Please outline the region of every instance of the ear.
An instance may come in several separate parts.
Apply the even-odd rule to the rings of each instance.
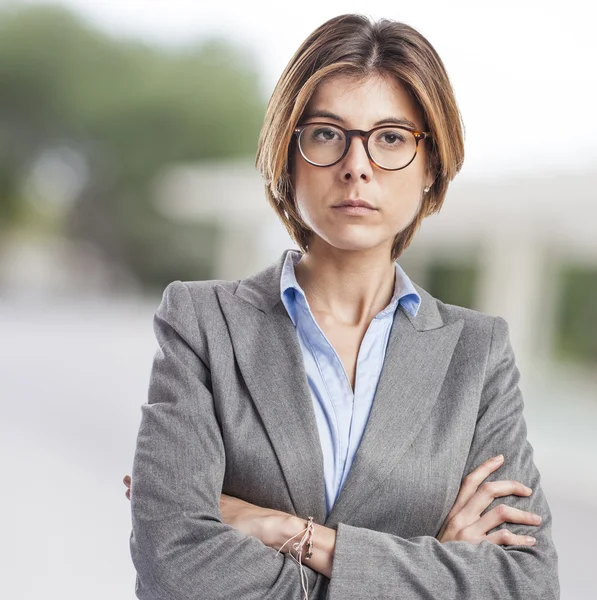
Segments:
[[[435,179],[429,171],[427,169],[426,174],[425,187],[427,187],[431,188],[435,180]]]
[[[430,176],[428,176],[425,181],[425,189],[429,188],[428,192],[429,191],[431,191],[432,186],[435,180],[435,179]]]

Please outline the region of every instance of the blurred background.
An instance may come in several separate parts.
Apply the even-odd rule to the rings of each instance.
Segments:
[[[587,4],[520,1],[508,3],[351,1],[301,2],[299,7],[266,1],[217,3],[66,0],[58,2],[0,2],[0,367],[3,542],[0,551],[3,597],[11,600],[40,598],[133,599],[135,573],[129,555],[130,507],[121,478],[131,470],[136,437],[156,343],[151,322],[165,286],[174,279],[238,279],[262,269],[294,245],[268,205],[254,162],[258,134],[269,95],[288,60],[312,29],[338,13],[357,12],[404,21],[425,34],[444,60],[466,125],[466,159],[440,214],[430,217],[399,262],[413,280],[443,300],[506,318],[519,365],[529,438],[552,512],[563,600],[589,600],[597,597],[593,574],[597,531],[597,124],[597,44]]]

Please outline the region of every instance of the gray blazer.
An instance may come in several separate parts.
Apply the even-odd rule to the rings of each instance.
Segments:
[[[132,473],[132,530],[130,548],[136,572],[136,595],[142,600],[301,600],[300,569],[293,559],[222,522],[218,502],[221,491],[255,504],[306,517],[338,530],[331,579],[306,567],[311,599],[346,600],[559,599],[558,561],[551,534],[552,519],[526,434],[518,373],[505,319],[441,302],[415,284],[423,302],[415,318],[399,307],[396,312],[382,371],[368,423],[347,480],[330,514],[325,518],[323,459],[314,412],[296,333],[280,299],[280,275],[286,250],[275,264],[241,281],[174,281],[167,286],[153,320],[159,346],[151,369],[147,404],[143,404]],[[454,503],[464,476],[485,460],[502,452],[506,461],[488,480],[516,479],[534,489],[531,496],[497,497],[487,510],[501,503],[542,515],[541,525],[502,524],[515,534],[528,533],[538,538],[534,547],[461,542],[440,543],[435,537]]]

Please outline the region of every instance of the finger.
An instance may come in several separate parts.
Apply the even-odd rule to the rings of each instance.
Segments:
[[[129,475],[125,475],[123,479],[123,483],[125,483],[125,485],[129,486],[131,481],[131,477]]]
[[[485,537],[484,539],[498,545],[509,546],[515,545],[532,546],[536,543],[536,539],[534,537],[526,535],[517,535],[504,528],[503,528]]]
[[[503,454],[498,461],[496,456],[486,461],[472,471],[463,479],[460,490],[453,507],[448,515],[447,520],[448,520],[462,510],[462,509],[474,495],[477,489],[488,476],[502,465],[503,461]]]
[[[495,498],[511,495],[528,496],[532,493],[532,489],[515,480],[498,480],[500,481],[483,482],[478,488],[476,492],[464,508],[463,511],[478,518],[481,513],[492,503]]]
[[[500,504],[488,512],[470,527],[475,535],[482,535],[501,524],[507,522],[524,524],[538,526],[541,522],[541,518],[537,515],[531,512],[521,510],[504,504]]]
[[[127,489],[126,493],[125,494],[128,500],[132,499],[131,498],[130,493],[130,489]]]

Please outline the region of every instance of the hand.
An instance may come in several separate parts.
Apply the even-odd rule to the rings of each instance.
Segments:
[[[483,540],[502,545],[522,545],[533,546],[535,539],[525,535],[516,535],[503,528],[489,535],[485,533],[503,522],[537,525],[541,522],[536,520],[534,514],[501,504],[495,507],[480,517],[480,513],[488,507],[495,498],[513,494],[527,497],[532,493],[531,489],[516,481],[498,481],[482,483],[489,475],[502,465],[503,457],[499,460],[491,459],[482,464],[465,477],[454,505],[444,522],[437,538],[440,542],[455,541],[466,541],[478,544]]]
[[[229,495],[221,494],[220,501],[220,510],[223,522],[248,535],[256,537],[264,543],[273,547],[273,540],[278,529],[284,522],[292,516],[285,512],[260,507]],[[130,475],[124,475],[123,482],[127,488],[125,495],[130,501],[131,497],[131,479]]]

